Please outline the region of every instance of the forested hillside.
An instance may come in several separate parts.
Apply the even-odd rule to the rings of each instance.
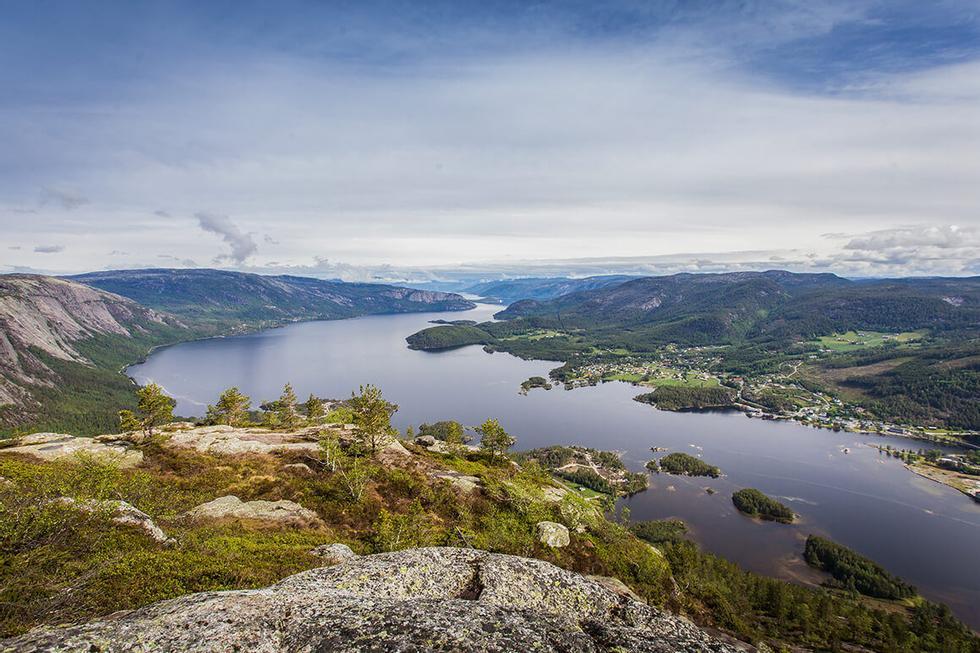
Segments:
[[[980,430],[980,410],[975,399],[980,395],[980,277],[851,281],[831,274],[797,274],[781,271],[716,274],[685,274],[637,279],[609,287],[572,293],[547,300],[524,299],[496,314],[503,322],[488,322],[463,329],[449,325],[426,329],[408,338],[412,348],[436,349],[477,343],[524,357],[569,362],[554,378],[569,383],[569,370],[618,361],[626,357],[661,357],[669,350],[682,366],[730,378],[733,389],[740,386],[742,378],[758,378],[794,370],[794,383],[804,383],[809,392],[825,391],[868,409],[880,419],[970,430]],[[662,388],[643,396],[664,407],[686,405],[690,402],[671,402],[669,394],[720,393],[724,390]],[[742,398],[777,411],[793,409],[793,401],[766,391],[745,393]]]
[[[211,269],[148,269],[98,272],[73,276],[72,280],[128,297],[146,306],[168,312],[220,330],[242,325],[257,326],[309,319],[335,319],[371,314],[472,309],[473,304],[455,294],[411,289],[379,284],[359,284],[292,276],[267,276]]]

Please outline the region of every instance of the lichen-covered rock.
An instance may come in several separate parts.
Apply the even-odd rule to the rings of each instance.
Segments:
[[[463,492],[468,493],[478,490],[483,485],[479,477],[466,475],[454,471],[446,470],[447,471],[436,472],[432,474],[433,478],[447,481],[452,485]]]
[[[214,425],[177,430],[171,433],[165,442],[166,446],[192,449],[201,453],[208,453],[221,455],[266,454],[291,451],[310,452],[317,451],[321,428],[311,427],[285,432],[271,431],[261,428],[238,428],[225,425]]]
[[[346,545],[341,543],[332,543],[318,546],[311,550],[311,554],[319,557],[329,564],[339,564],[351,559],[356,558],[357,554]]]
[[[541,561],[467,549],[429,548],[354,558],[341,565],[306,571],[261,590],[201,593],[167,601],[84,625],[36,629],[23,636],[0,642],[0,651],[120,652],[127,651],[247,651],[262,653],[327,651],[345,653],[376,651],[451,651],[480,653],[528,651],[576,653],[626,651],[641,653],[734,653],[737,649],[710,636],[686,620],[647,605],[626,594],[610,591],[601,583]]]
[[[560,548],[569,545],[570,541],[570,537],[568,528],[561,524],[548,521],[543,521],[536,524],[539,541],[545,545],[554,548]]]
[[[114,463],[123,468],[133,467],[143,462],[143,452],[120,444],[108,444],[92,438],[53,433],[36,433],[19,438],[15,446],[3,448],[2,453],[25,454],[44,461],[50,461],[82,455],[87,455],[98,460]]]
[[[245,502],[233,495],[227,495],[197,506],[185,513],[185,517],[193,519],[236,519],[269,522],[296,527],[316,527],[324,525],[316,513],[288,500],[272,501],[260,500]]]
[[[292,473],[304,476],[312,475],[313,471],[309,466],[304,463],[291,463],[283,466],[284,469]]]
[[[542,491],[543,497],[546,502],[553,503],[557,503],[561,501],[568,492],[567,488],[552,486],[543,486]]]

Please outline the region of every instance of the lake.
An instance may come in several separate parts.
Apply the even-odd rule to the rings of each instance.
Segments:
[[[980,505],[961,493],[908,472],[899,462],[869,447],[869,443],[916,449],[929,445],[904,439],[839,433],[783,422],[749,419],[738,413],[670,413],[631,400],[640,390],[620,382],[573,390],[532,390],[526,397],[518,393],[520,383],[531,376],[545,376],[557,363],[522,360],[504,353],[487,354],[478,345],[439,353],[409,351],[404,339],[436,318],[486,320],[501,307],[482,304],[467,312],[373,316],[347,320],[300,323],[249,335],[190,342],[159,350],[127,372],[140,383],[155,381],[178,400],[178,415],[201,415],[226,387],[237,385],[257,403],[278,398],[284,382],[292,383],[301,401],[310,393],[329,398],[345,398],[361,384],[374,383],[400,408],[393,420],[400,429],[448,418],[473,426],[493,416],[518,439],[518,449],[555,444],[577,444],[623,452],[624,462],[640,471],[655,445],[700,456],[723,469],[723,478],[713,479],[652,475],[650,489],[620,503],[630,508],[633,519],[681,518],[702,546],[759,573],[817,583],[822,577],[802,563],[803,541],[809,532],[824,535],[870,557],[918,587],[927,598],[947,603],[962,620],[980,629]],[[787,503],[802,518],[792,526],[753,521],[734,510],[730,494],[741,487],[754,487]]]

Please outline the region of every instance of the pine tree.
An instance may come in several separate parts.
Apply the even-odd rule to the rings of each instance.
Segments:
[[[164,394],[162,388],[153,382],[136,391],[138,399],[137,412],[126,410],[119,411],[120,425],[122,429],[129,431],[141,429],[146,436],[153,436],[153,427],[169,422],[173,420],[173,412],[176,402],[170,397]]]
[[[391,415],[398,410],[398,406],[385,401],[380,390],[375,386],[369,384],[360,388],[360,395],[353,394],[349,404],[353,414],[355,425],[358,429],[364,446],[370,449],[372,455],[385,446],[397,432],[390,423]]]
[[[297,398],[290,383],[286,383],[282,393],[277,403],[275,412],[277,417],[278,425],[285,429],[293,428],[297,425],[298,419],[296,408]]]
[[[490,454],[491,461],[495,461],[498,457],[503,455],[507,450],[516,443],[516,439],[504,430],[496,419],[488,419],[480,426],[475,429],[481,436],[481,440],[480,445],[482,449]]]
[[[305,409],[308,420],[312,422],[316,422],[322,419],[325,415],[324,401],[311,393],[305,404]]]
[[[452,421],[447,425],[446,436],[446,444],[452,454],[458,454],[462,449],[464,442],[464,433],[463,426],[458,422]]]
[[[232,387],[223,392],[215,406],[208,405],[206,420],[209,424],[223,424],[235,427],[244,425],[248,420],[248,413],[251,401],[249,397],[241,393],[237,387]]]

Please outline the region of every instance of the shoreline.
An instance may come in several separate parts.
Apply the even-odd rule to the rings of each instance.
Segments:
[[[919,463],[904,464],[905,468],[916,475],[956,490],[977,502],[980,503],[980,478],[972,478],[967,475],[957,472]]]

